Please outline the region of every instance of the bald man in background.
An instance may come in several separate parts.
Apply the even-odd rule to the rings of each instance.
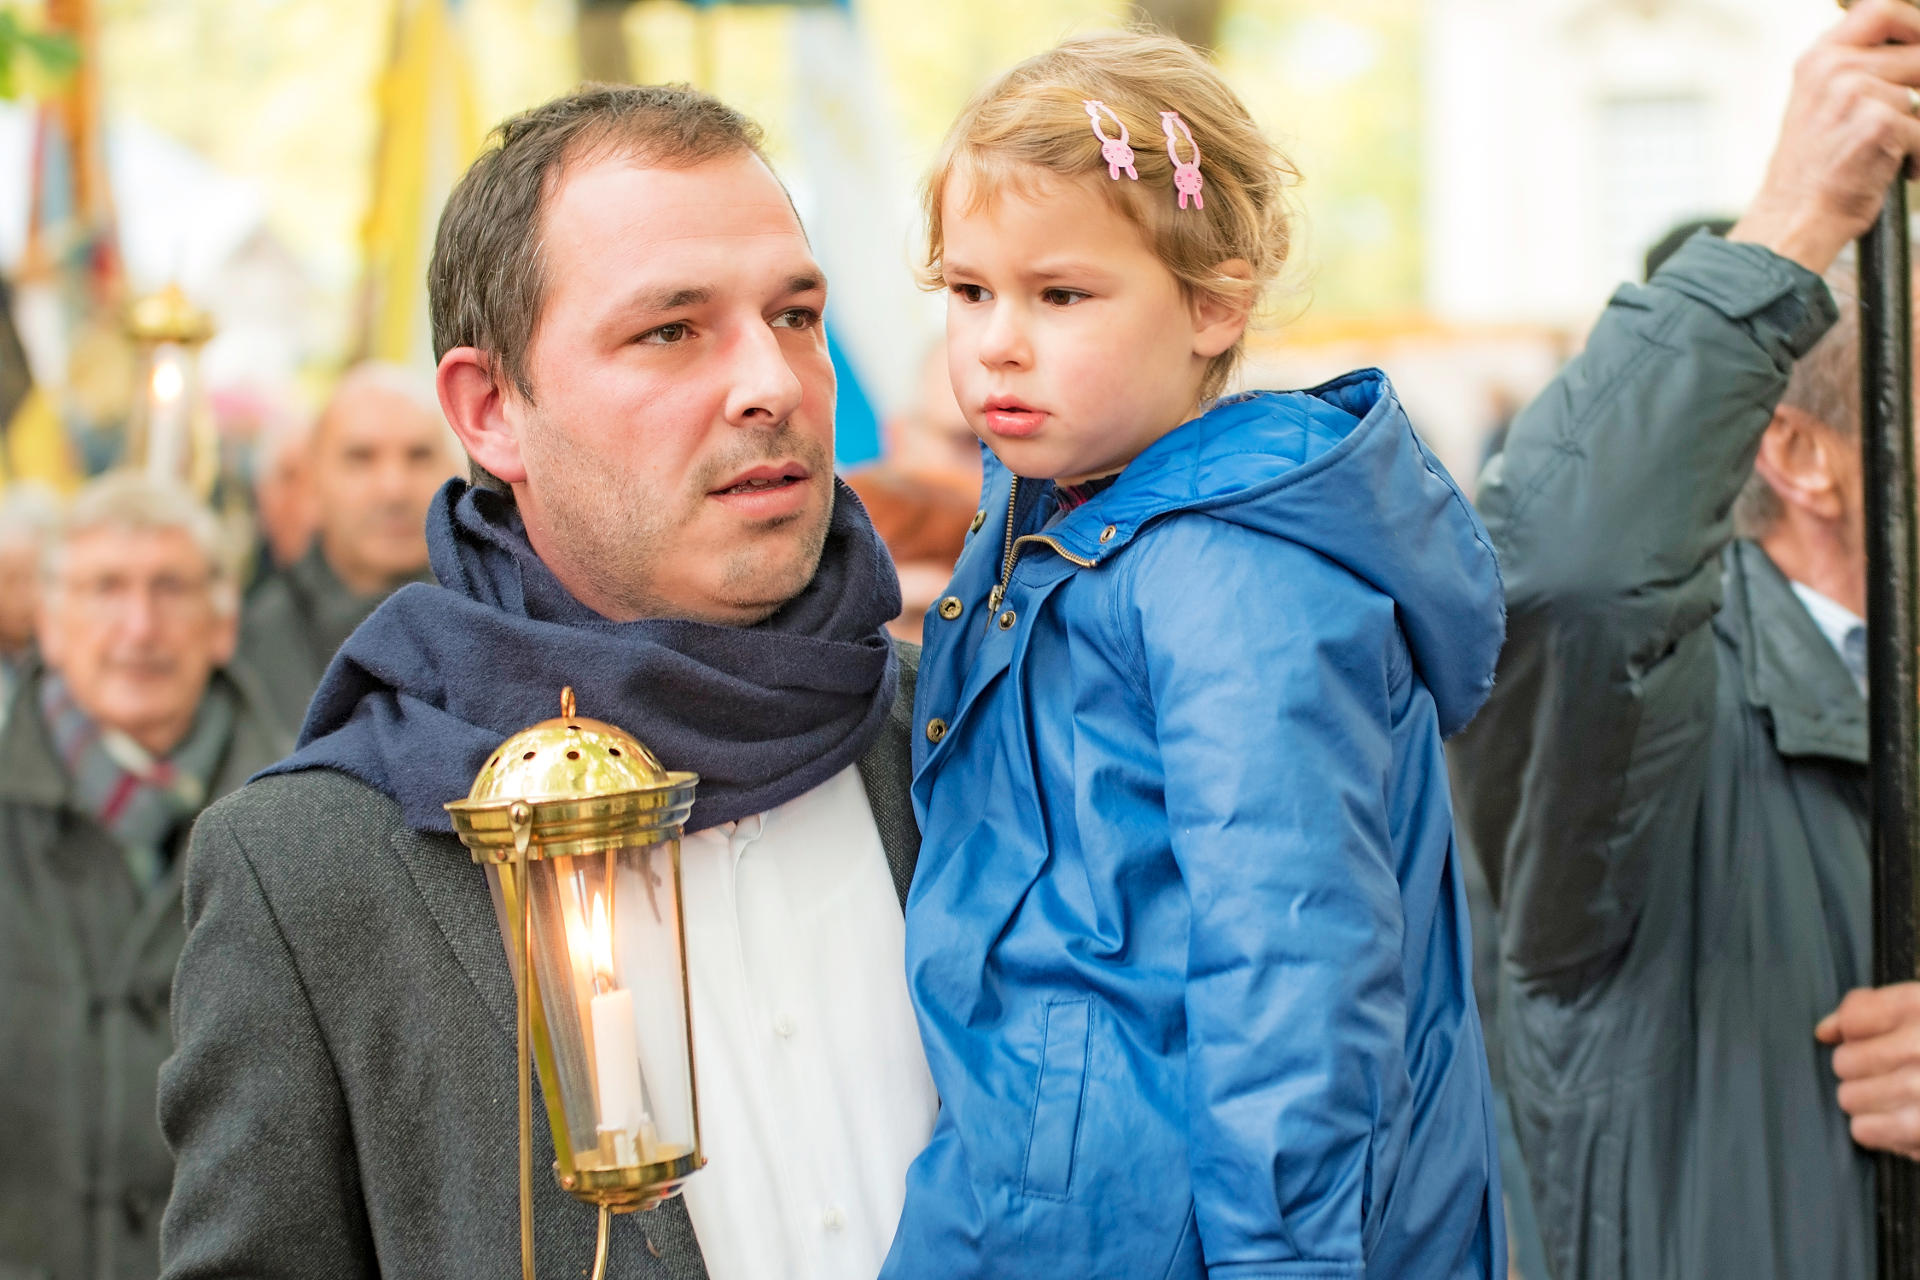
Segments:
[[[860,498],[894,560],[901,586],[904,611],[888,627],[896,638],[919,644],[925,612],[945,589],[976,512],[981,483],[981,448],[956,400],[948,370],[944,341],[935,343],[924,358],[914,400],[884,424],[885,455],[879,463],[849,473],[844,479]]]
[[[277,716],[296,731],[325,669],[341,643],[393,590],[411,581],[429,581],[424,525],[428,504],[439,486],[459,469],[456,450],[440,412],[430,375],[390,364],[364,363],[347,372],[318,420],[309,449],[309,476],[317,525],[315,540],[302,558],[265,578],[250,596],[242,620],[239,660],[258,677]]]

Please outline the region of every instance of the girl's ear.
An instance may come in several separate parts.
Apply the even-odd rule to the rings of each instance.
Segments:
[[[1248,325],[1254,299],[1251,265],[1244,259],[1231,259],[1218,264],[1215,269],[1215,276],[1236,281],[1243,286],[1229,293],[1195,292],[1190,304],[1194,329],[1194,355],[1209,360],[1230,350],[1243,336]]]

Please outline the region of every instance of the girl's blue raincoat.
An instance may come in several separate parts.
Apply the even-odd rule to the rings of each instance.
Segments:
[[[1468,926],[1441,744],[1487,696],[1502,635],[1501,587],[1487,534],[1450,478],[1416,438],[1383,374],[1368,370],[1308,392],[1235,396],[1153,444],[1110,487],[1050,527],[1046,482],[1019,482],[989,459],[984,506],[946,598],[929,613],[918,687],[914,798],[925,840],[908,907],[908,976],[943,1110],[930,1145],[915,1163],[885,1277],[1233,1278],[1505,1277],[1487,1062],[1471,989]]]

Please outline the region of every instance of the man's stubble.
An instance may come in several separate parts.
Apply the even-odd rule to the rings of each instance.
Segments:
[[[537,414],[530,417],[524,446],[547,477],[543,506],[551,536],[600,581],[602,592],[629,616],[646,619],[686,614],[668,603],[656,586],[674,556],[716,554],[724,557],[716,588],[725,604],[758,612],[760,621],[807,588],[817,570],[832,517],[834,491],[817,513],[811,510],[749,526],[758,533],[728,548],[673,547],[675,533],[699,517],[714,488],[727,477],[759,464],[795,458],[807,468],[812,484],[832,475],[832,456],[816,442],[788,424],[743,430],[736,445],[702,460],[671,496],[668,510],[639,492],[629,476],[591,455]],[[793,547],[790,569],[769,562]]]

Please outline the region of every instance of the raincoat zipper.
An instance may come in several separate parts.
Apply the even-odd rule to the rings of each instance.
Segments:
[[[1017,498],[1021,481],[1017,476],[1012,478],[1010,486],[1001,578],[990,592],[988,603],[988,616],[998,611],[1005,597],[1021,546],[1032,542],[1048,546],[1063,558],[1082,568],[1093,567],[1094,561],[1067,551],[1052,536],[1041,534],[1027,535],[1015,538]]]

